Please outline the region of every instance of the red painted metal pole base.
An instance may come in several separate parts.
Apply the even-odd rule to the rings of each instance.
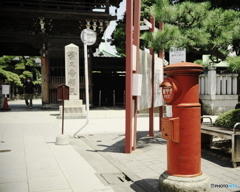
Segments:
[[[195,177],[179,177],[170,175],[165,172],[164,173],[160,175],[159,182],[159,191],[164,192],[204,192],[210,192],[210,188],[209,177],[205,174],[200,175]]]
[[[3,109],[2,107],[1,111],[7,111],[11,110],[8,105],[8,102],[6,96],[4,99]]]

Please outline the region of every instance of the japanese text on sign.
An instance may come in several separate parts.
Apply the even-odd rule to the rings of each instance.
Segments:
[[[171,64],[181,62],[186,62],[186,49],[184,48],[171,48],[169,52],[169,64]]]
[[[164,88],[163,91],[163,98],[166,99],[170,99],[172,96],[172,88]]]

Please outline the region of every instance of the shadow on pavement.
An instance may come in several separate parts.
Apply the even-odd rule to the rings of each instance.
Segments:
[[[96,145],[95,150],[95,152],[111,152],[120,153],[124,153],[125,149],[125,134],[119,134],[115,139],[119,138],[123,138],[111,145],[100,144],[103,142],[104,144],[104,141],[102,140],[95,140],[94,142]],[[137,134],[137,144],[136,148],[138,149],[142,148],[141,149],[149,146],[155,144],[165,145],[166,144],[166,140],[162,139],[160,136],[159,132],[156,132],[154,137],[149,137],[148,135],[148,131],[138,131]],[[104,147],[104,149],[102,150],[96,149],[96,148],[100,147]],[[88,138],[92,140],[90,137],[94,135],[89,135]]]
[[[132,184],[131,184],[130,188],[131,187],[134,191],[139,192],[156,192],[160,191],[158,189],[158,180],[156,179],[145,179],[136,181]]]
[[[226,153],[224,156],[223,152],[221,155],[217,155],[219,154],[219,150],[215,151],[213,149],[210,153],[210,150],[208,150],[204,149],[203,151],[202,149],[202,158],[209,161],[214,163],[223,167],[228,167],[232,168],[232,162],[231,164],[230,159]],[[225,159],[227,160],[222,160]]]
[[[111,135],[107,136],[106,134],[93,134],[83,138],[88,140],[88,145],[90,142],[90,145],[93,150],[88,151],[94,152],[98,152],[118,167],[124,166],[124,163],[120,166],[121,161],[116,161],[105,152],[114,153],[124,153],[125,145],[125,134],[115,134],[114,139],[111,139]],[[148,131],[138,131],[137,134],[137,149],[145,149],[139,152],[142,152],[152,149],[147,147],[154,145],[154,149],[160,145],[166,145],[166,140],[162,139],[160,134],[157,132],[154,137],[148,137]],[[148,192],[152,192],[150,191],[157,192],[158,190],[158,185],[159,183],[157,179],[151,178],[136,179],[135,177],[131,177],[131,175],[127,171],[127,175],[132,181],[131,188],[135,191],[143,192],[147,191]],[[203,149],[202,151],[202,158],[215,164],[224,167],[232,167],[231,162],[227,160],[219,159],[218,155],[211,154],[207,154]],[[131,178],[135,178],[135,180]]]
[[[125,135],[123,134],[119,134],[117,138],[118,138],[118,141],[110,145],[106,144],[104,144],[104,139],[102,140],[95,140],[94,142],[94,138],[92,139],[91,136],[86,136],[89,138],[88,139],[92,140],[94,144],[96,145],[94,149],[95,152],[105,152],[120,153],[124,153],[125,149]],[[154,137],[149,137],[148,135],[148,131],[140,131],[138,132],[137,133],[137,149],[143,149],[149,146],[154,145],[166,145],[167,143],[165,139],[161,138],[161,134],[158,132],[156,132]],[[207,160],[223,167],[232,167],[229,156],[224,156],[224,154],[219,155],[219,151],[217,151],[211,150],[211,153],[210,153],[204,149],[203,148],[201,155],[203,159]],[[98,148],[100,148],[105,148],[102,150]]]

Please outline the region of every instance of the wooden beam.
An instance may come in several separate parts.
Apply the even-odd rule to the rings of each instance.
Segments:
[[[106,13],[102,12],[89,12],[81,11],[77,12],[57,11],[53,11],[30,9],[24,9],[10,8],[12,9],[6,8],[0,8],[0,16],[10,17],[21,18],[37,18],[41,17],[54,19],[61,20],[61,19],[68,20],[75,20],[79,21],[80,20],[91,19],[106,20],[110,21],[113,20],[117,20],[117,16],[112,16]]]

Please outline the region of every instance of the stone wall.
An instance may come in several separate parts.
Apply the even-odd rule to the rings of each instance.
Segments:
[[[199,79],[200,87],[200,99],[202,100],[203,104],[203,111],[205,115],[218,115],[222,113],[226,112],[232,109],[234,109],[238,101],[237,90],[237,79],[238,75],[233,73],[225,74],[218,74],[216,73],[216,69],[214,66],[210,66],[209,68],[208,66],[208,72],[209,73],[200,75]]]
[[[203,111],[204,115],[218,115],[220,114],[228,111],[234,109],[237,103],[238,99],[237,95],[216,95],[213,97],[210,95],[200,95],[200,99],[202,100],[203,104]]]

